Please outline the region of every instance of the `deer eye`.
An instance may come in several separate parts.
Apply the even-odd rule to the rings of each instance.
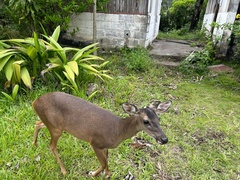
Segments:
[[[147,120],[143,120],[144,125],[150,125],[150,122]]]

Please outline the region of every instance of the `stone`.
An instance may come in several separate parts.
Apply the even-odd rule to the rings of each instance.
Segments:
[[[215,65],[207,67],[212,71],[219,72],[233,72],[233,69],[223,64],[218,64],[220,65]]]

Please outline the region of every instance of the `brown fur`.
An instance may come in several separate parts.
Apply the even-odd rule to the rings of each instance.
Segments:
[[[54,154],[60,166],[62,173],[66,175],[66,170],[60,159],[56,148],[58,140],[64,130],[79,139],[89,142],[94,150],[102,167],[91,173],[92,177],[98,175],[103,169],[109,178],[110,174],[108,168],[107,160],[108,156],[108,149],[117,147],[121,142],[133,136],[139,131],[144,130],[158,141],[162,139],[167,139],[165,135],[162,131],[159,125],[159,120],[155,113],[152,113],[150,109],[151,119],[148,119],[154,127],[149,129],[143,124],[143,120],[149,118],[146,114],[144,109],[138,110],[136,106],[129,104],[122,105],[124,110],[132,116],[125,118],[121,118],[104,109],[77,97],[61,92],[54,92],[43,95],[33,102],[33,107],[36,113],[39,117],[41,121],[37,121],[36,125],[33,144],[36,146],[39,130],[46,126],[50,132],[51,138],[50,147]]]

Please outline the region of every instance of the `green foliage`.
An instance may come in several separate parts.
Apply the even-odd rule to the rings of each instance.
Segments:
[[[11,95],[6,94],[8,93],[2,92],[2,93],[6,98],[7,99],[11,101],[15,101],[19,90],[19,85],[16,84],[13,88],[12,93]]]
[[[79,92],[79,88],[76,82],[76,76],[81,82],[80,75],[84,74],[88,74],[96,76],[102,80],[107,79],[113,79],[107,74],[108,70],[101,70],[108,62],[97,56],[91,54],[97,49],[95,48],[96,44],[93,44],[81,49],[68,47],[63,47],[57,42],[59,38],[60,34],[60,26],[58,26],[50,37],[43,35],[47,40],[39,39],[35,32],[33,38],[19,39],[13,39],[0,41],[0,71],[4,70],[7,81],[5,84],[5,88],[11,87],[10,85],[20,84],[23,82],[28,89],[32,89],[32,80],[39,76],[41,71],[42,76],[47,72],[53,72],[59,79],[63,85],[68,87],[73,90],[77,95]],[[96,61],[104,61],[100,64],[96,63]],[[47,65],[47,69],[43,68]],[[81,74],[79,73],[81,70]]]
[[[240,64],[240,15],[239,13],[236,17],[236,19],[233,26],[232,31],[233,36],[234,40],[234,43],[236,47],[234,50],[234,55],[233,59]]]
[[[47,62],[44,59],[46,55],[45,53],[46,47],[43,40],[38,39],[38,37],[36,33],[34,33],[34,37],[32,38],[20,39],[13,39],[1,41],[0,45],[3,49],[0,49],[0,71],[4,70],[8,85],[15,84],[19,84],[22,82],[30,89],[32,89],[32,81],[31,77],[35,78],[37,74],[37,69],[40,69],[43,62]]]
[[[210,41],[203,49],[197,52],[194,52],[192,53],[186,58],[181,62],[180,67],[179,67],[181,72],[188,75],[199,74],[197,75],[202,75],[208,72],[208,66],[213,64],[216,62],[215,57],[216,49],[212,41]]]
[[[121,49],[122,58],[122,62],[121,62],[124,66],[125,67],[127,72],[143,72],[147,71],[150,67],[151,64],[149,54],[148,56],[148,52],[145,48],[139,47],[135,48],[131,48],[133,49],[127,48],[125,48]]]
[[[167,6],[163,6],[161,10],[161,15],[160,30],[166,32],[173,30],[178,30],[183,28],[183,30],[189,31],[189,27],[194,11],[196,0],[173,0],[172,4],[170,5],[168,1],[167,3],[168,5]],[[205,1],[203,5],[200,17],[200,20],[203,19],[204,14],[207,3],[207,1]],[[201,27],[201,22],[203,21],[201,21],[198,23],[198,27]]]
[[[32,0],[4,0],[3,9],[5,13],[4,15],[4,19],[8,20],[8,23],[12,23],[8,19],[14,20],[14,24],[18,24],[17,28],[21,31],[22,35],[28,36],[34,32],[41,33],[41,23],[46,29],[46,31],[49,35],[59,24],[63,31],[67,30],[70,20],[70,17],[75,14],[83,12],[87,10],[93,4],[93,0],[81,1],[83,0],[40,0],[36,1]],[[106,0],[99,0],[99,4],[103,6],[107,3]]]
[[[79,71],[84,71],[84,73],[90,74],[96,76],[102,80],[106,79],[113,79],[105,73],[109,72],[105,70],[101,70],[108,62],[97,56],[91,55],[97,48],[93,48],[98,44],[93,44],[85,47],[81,49],[68,47],[62,47],[57,41],[59,37],[60,33],[60,27],[58,26],[53,33],[52,37],[43,36],[48,40],[47,45],[48,50],[47,51],[53,56],[48,58],[49,62],[47,69],[43,70],[43,73],[50,72],[54,72],[57,76],[63,85],[71,88],[77,94],[79,93],[78,88],[76,81],[76,77],[79,77]],[[98,65],[95,61],[103,61],[103,63]],[[65,83],[64,79],[67,79],[70,84]]]
[[[183,27],[183,25],[188,24],[191,20],[192,14],[194,11],[195,0],[177,0],[175,1],[174,1],[170,9],[169,8],[170,13],[170,17],[173,22],[172,25],[173,28],[174,26],[174,29],[179,29]]]
[[[192,14],[194,12],[195,2],[197,1],[193,0],[174,0],[171,7],[167,9],[163,9],[161,12],[161,21],[160,30],[167,31],[174,29],[179,29],[185,26],[191,22]]]
[[[212,22],[211,25],[213,28],[214,26],[214,29],[223,31],[232,29],[232,25],[233,24],[229,23],[220,24],[216,22]],[[212,38],[213,41],[216,45],[220,43],[220,41],[224,38],[224,34],[220,34],[219,36],[216,32]]]

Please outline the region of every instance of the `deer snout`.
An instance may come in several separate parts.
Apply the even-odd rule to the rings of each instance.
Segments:
[[[168,138],[166,137],[160,137],[156,139],[159,144],[166,144],[168,142]]]
[[[161,139],[164,145],[165,144],[168,142],[168,138],[166,137],[165,137]]]

